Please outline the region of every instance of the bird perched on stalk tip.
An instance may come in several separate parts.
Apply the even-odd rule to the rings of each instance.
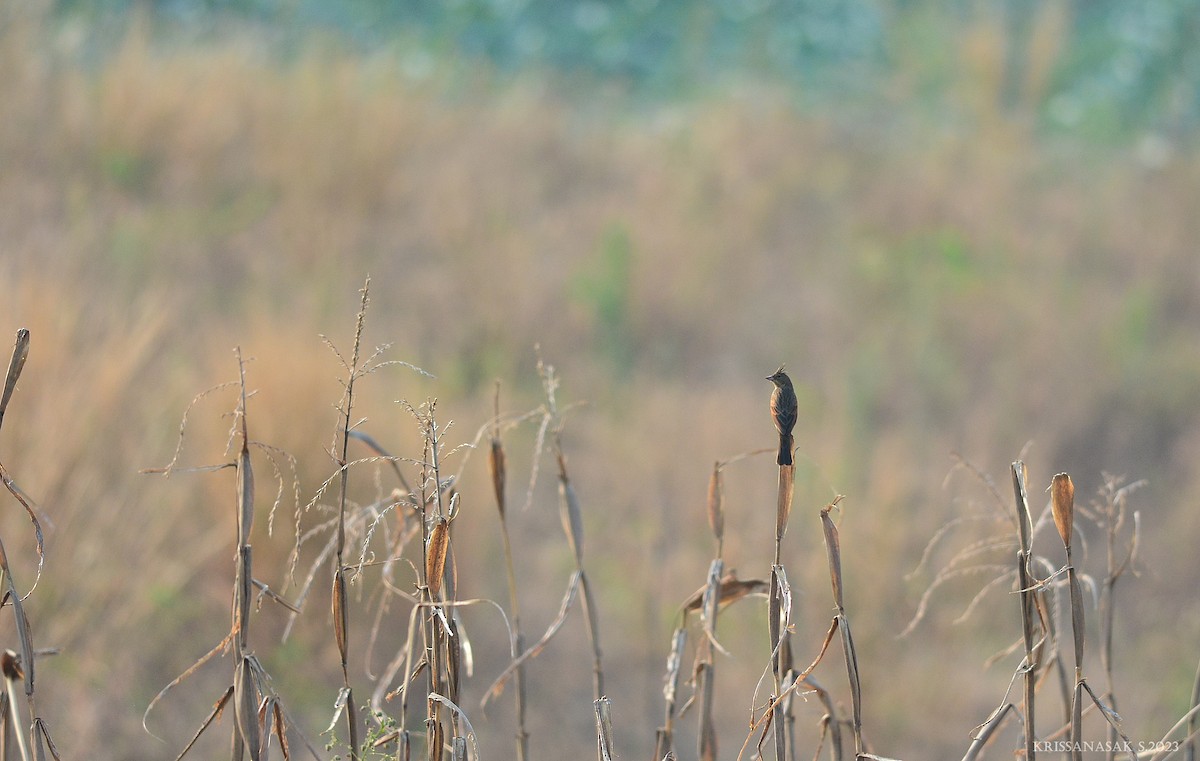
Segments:
[[[784,372],[784,368],[781,366],[774,374],[766,378],[773,383],[775,387],[770,398],[770,408],[774,424],[779,433],[780,440],[777,465],[793,465],[792,452],[793,440],[792,431],[797,421],[797,400],[790,377]]]

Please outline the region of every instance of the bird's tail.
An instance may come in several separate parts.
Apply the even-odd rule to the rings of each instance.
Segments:
[[[777,458],[777,464],[781,466],[793,464],[792,452],[793,444],[793,435],[780,433],[780,439],[779,450]]]

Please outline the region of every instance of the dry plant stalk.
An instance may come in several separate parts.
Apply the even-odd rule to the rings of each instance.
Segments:
[[[1115,611],[1115,589],[1118,579],[1133,567],[1138,546],[1140,517],[1137,512],[1133,512],[1133,529],[1123,559],[1118,559],[1118,537],[1126,521],[1127,498],[1130,493],[1144,485],[1144,480],[1121,486],[1118,480],[1106,474],[1102,491],[1103,501],[1095,507],[1096,516],[1106,531],[1106,573],[1101,590],[1100,603],[1100,650],[1102,663],[1106,676],[1106,691],[1102,698],[1113,711],[1118,711],[1113,671],[1113,642]],[[1115,758],[1118,734],[1111,724],[1108,729],[1108,751],[1107,756],[1110,761]]]
[[[840,631],[852,704],[851,726],[855,743],[855,758],[861,758],[865,751],[862,734],[862,695],[856,651],[844,605],[840,542],[836,526],[828,514],[841,500],[840,495],[830,504],[823,508],[820,514],[827,553],[836,614],[834,622]]]
[[[495,390],[495,412],[488,461],[488,467],[498,511],[509,595],[510,647],[511,656],[515,659],[524,651],[524,640],[520,620],[520,610],[517,583],[515,573],[511,540],[507,522],[506,481],[506,458],[500,435],[500,384],[497,379]],[[527,761],[529,754],[529,736],[526,726],[526,688],[524,664],[516,666],[514,695],[516,722],[516,761]]]
[[[1110,728],[1124,741],[1133,761],[1137,759],[1134,745],[1118,726],[1120,717],[1094,693],[1083,674],[1083,664],[1085,641],[1085,621],[1081,586],[1078,573],[1073,561],[1072,538],[1074,515],[1074,486],[1069,476],[1063,472],[1054,476],[1050,487],[1053,516],[1065,549],[1068,578],[1074,646],[1075,681],[1072,704],[1072,715],[1070,727],[1070,744],[1072,757],[1078,761],[1082,758],[1082,705],[1085,692],[1106,719]]]
[[[1035,642],[1034,596],[1035,592],[1035,578],[1032,572],[1032,521],[1029,508],[1026,484],[1027,468],[1020,460],[1012,462],[1011,468],[1016,506],[1019,546],[1017,557],[1017,573],[1021,612],[1022,634],[1025,651],[1025,661],[1021,668],[1024,674],[1024,735],[1026,756],[1030,761],[1034,761],[1036,752],[1035,707],[1039,662],[1040,642]]]
[[[674,724],[681,667],[683,660],[683,653],[687,635],[685,626],[681,623],[673,632],[671,648],[668,657],[663,690],[665,707],[663,723],[656,732],[655,747],[651,761],[659,761],[668,756],[674,756]]]
[[[35,758],[44,760],[47,749],[56,760],[60,756],[36,707],[34,671],[39,652],[34,649],[31,628],[24,606],[24,599],[36,588],[44,559],[44,547],[42,529],[32,502],[14,481],[0,461],[0,477],[9,493],[24,507],[34,527],[38,560],[38,565],[33,587],[23,596],[18,590],[2,540],[0,543],[0,576],[4,580],[0,592],[0,604],[11,605],[20,652],[5,651],[0,657],[0,667],[6,686],[4,704],[0,716],[4,738],[11,731],[17,741],[20,757],[25,761]],[[6,373],[0,403],[0,427],[28,357],[30,345],[30,332],[23,328],[17,331],[13,350]],[[21,719],[17,683],[22,685],[28,716],[28,726]],[[8,757],[6,744],[4,758]]]
[[[793,499],[795,466],[791,464],[780,464],[778,478],[774,563],[771,572],[768,611],[774,692],[772,696],[772,719],[777,761],[791,761],[794,757],[794,749],[790,747],[790,729],[794,722],[793,708],[789,683],[795,679],[789,639],[791,627],[791,597],[784,567],[781,562],[782,540],[785,533]]]
[[[606,697],[601,697],[594,701],[597,726],[597,737],[598,757],[599,761],[615,761],[617,755],[614,750],[613,729],[611,715],[611,701]]]
[[[550,433],[551,447],[557,466],[560,516],[566,539],[574,560],[575,569],[570,578],[557,615],[537,642],[520,653],[493,682],[484,695],[480,705],[486,707],[487,703],[501,694],[508,680],[522,668],[526,662],[540,654],[564,624],[577,596],[581,597],[581,605],[592,653],[593,700],[604,698],[604,679],[597,610],[590,583],[583,564],[584,537],[581,506],[568,472],[565,454],[562,445],[563,415],[558,406],[556,396],[559,381],[552,366],[546,364],[539,358],[537,367],[545,395],[545,403],[538,411],[540,422],[527,496],[526,506],[532,502],[533,489],[538,477],[538,461],[546,435]]]
[[[701,761],[713,761],[717,758],[718,744],[713,714],[715,698],[715,671],[714,652],[716,640],[717,615],[720,607],[721,589],[724,568],[722,554],[724,533],[723,494],[720,463],[715,463],[708,488],[707,513],[716,546],[716,555],[711,563],[700,608],[701,613],[702,635],[699,639],[694,673],[700,701],[698,744],[698,755]]]
[[[707,492],[706,516],[715,541],[715,556],[710,565],[705,584],[688,598],[680,607],[679,620],[672,637],[672,646],[668,658],[663,691],[665,704],[663,725],[657,729],[654,756],[655,761],[674,755],[674,724],[683,652],[687,637],[687,615],[695,610],[700,613],[701,631],[692,672],[695,695],[683,706],[685,711],[697,695],[700,702],[697,748],[698,758],[708,761],[717,757],[718,745],[714,717],[716,699],[714,650],[722,650],[716,636],[718,614],[731,604],[752,594],[767,594],[768,583],[760,579],[739,580],[734,569],[725,574],[723,561],[724,511],[723,463],[718,461],[714,465]]]
[[[161,690],[149,704],[143,717],[143,727],[151,711],[166,694],[218,654],[231,650],[234,662],[233,682],[214,703],[214,707],[176,759],[182,759],[232,702],[234,716],[231,747],[231,761],[241,761],[248,756],[251,761],[268,758],[273,737],[277,739],[285,758],[290,758],[286,736],[289,725],[295,723],[272,688],[269,676],[249,647],[249,627],[252,593],[254,586],[265,586],[253,578],[251,537],[254,515],[254,478],[249,451],[252,441],[248,436],[247,393],[245,363],[240,348],[235,349],[238,365],[238,403],[234,412],[234,432],[240,443],[234,462],[197,469],[204,470],[235,468],[235,512],[237,528],[236,560],[231,608],[231,629],[224,639]],[[175,469],[173,463],[164,468],[142,471],[168,475]],[[313,758],[320,759],[317,751],[301,736]],[[278,596],[266,595],[294,610]]]
[[[590,583],[583,564],[583,554],[584,540],[581,507],[575,489],[569,478],[561,438],[563,423],[557,407],[556,393],[558,382],[552,366],[546,365],[539,360],[538,366],[547,398],[547,414],[554,423],[552,438],[552,447],[558,467],[558,477],[560,512],[565,535],[574,557],[576,566],[575,577],[581,593],[581,606],[592,651],[593,687],[593,700],[599,700],[604,697],[604,679],[597,610]]]
[[[340,432],[341,445],[336,460],[339,477],[338,514],[333,572],[331,604],[335,638],[338,648],[343,684],[336,704],[346,713],[350,761],[358,761],[360,756],[359,722],[348,671],[348,653],[347,568],[345,559],[347,524],[347,501],[349,457],[348,451],[351,435],[355,382],[361,373],[360,362],[361,341],[369,299],[369,277],[361,290],[360,310],[357,315],[351,360],[348,366],[343,398],[338,409],[341,421]]]

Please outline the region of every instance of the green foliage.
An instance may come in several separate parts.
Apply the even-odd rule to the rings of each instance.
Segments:
[[[632,299],[634,248],[629,232],[622,224],[611,224],[604,231],[593,255],[587,262],[587,269],[576,277],[572,293],[575,301],[586,309],[596,329],[598,342],[602,352],[619,374],[631,368],[634,357],[630,319]]]
[[[933,120],[961,118],[961,87],[974,87],[998,109],[1032,110],[1046,127],[1108,139],[1134,137],[1147,130],[1191,131],[1200,123],[1200,70],[1191,58],[1200,0],[1099,0],[1087,3],[1033,3],[1021,0],[982,4],[959,0],[919,0],[898,4],[836,0],[729,1],[599,0],[565,3],[554,0],[460,0],[440,4],[363,0],[333,4],[319,0],[280,3],[260,0],[156,0],[150,4],[162,26],[207,35],[230,15],[272,27],[287,50],[314,32],[333,31],[343,44],[367,50],[401,50],[410,71],[427,77],[431,60],[486,62],[503,73],[551,69],[596,80],[615,80],[651,97],[710,92],[715,84],[764,79],[796,86],[796,94],[810,103],[845,105],[852,99],[865,106],[896,93],[919,104]],[[60,0],[56,5],[60,17],[84,19],[89,26],[148,7],[126,0]],[[981,63],[974,48],[997,50],[997,60]]]

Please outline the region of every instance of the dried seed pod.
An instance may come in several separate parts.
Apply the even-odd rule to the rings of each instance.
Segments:
[[[497,505],[501,517],[503,520],[506,505],[505,496],[506,472],[506,463],[504,450],[501,440],[497,437],[492,439],[488,462],[489,470],[491,477]]]
[[[429,588],[431,596],[436,597],[440,594],[443,581],[445,565],[449,547],[449,525],[445,518],[438,518],[429,538],[426,559],[426,583]]]
[[[1074,487],[1071,478],[1066,473],[1061,473],[1054,476],[1050,486],[1053,518],[1061,539],[1068,549],[1071,545],[1071,539],[1073,528]]]
[[[340,569],[335,572],[334,577],[332,597],[332,612],[336,642],[343,666],[346,662],[346,614],[347,594],[344,573]]]
[[[724,526],[723,509],[723,491],[720,467],[720,463],[716,463],[711,476],[708,491],[707,511],[710,527],[718,543],[722,543]]]

